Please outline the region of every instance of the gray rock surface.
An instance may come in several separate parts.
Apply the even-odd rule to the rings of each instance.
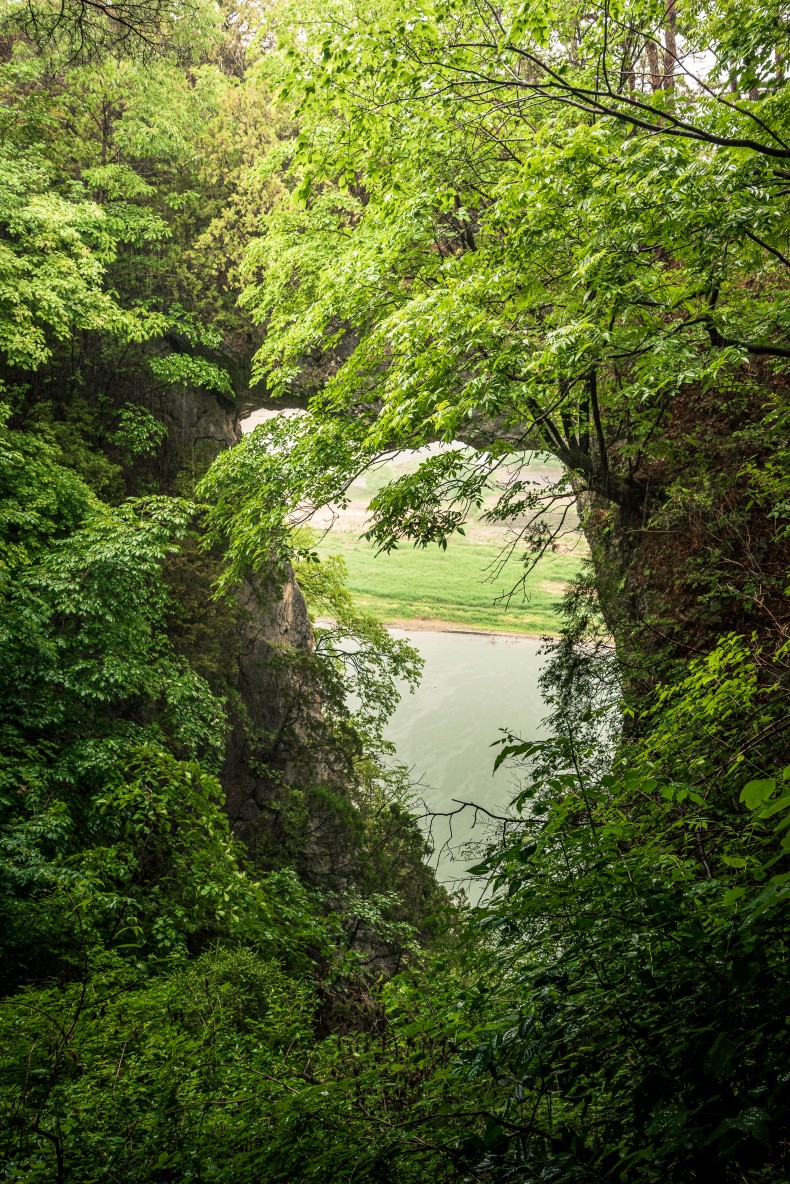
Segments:
[[[225,806],[236,834],[253,854],[275,842],[284,799],[293,800],[293,790],[307,784],[306,735],[321,718],[320,705],[306,661],[314,652],[315,644],[305,602],[290,566],[279,574],[263,571],[245,583],[237,596],[238,613],[233,631],[222,640],[231,650],[229,666],[235,670],[236,706],[220,779],[225,795]],[[175,492],[188,491],[221,451],[236,444],[241,437],[240,415],[266,404],[265,392],[256,400],[254,391],[233,401],[202,390],[170,387],[159,392],[151,409],[168,427],[168,435],[160,457],[164,479]],[[212,612],[207,596],[206,612]]]
[[[314,639],[304,599],[291,570],[279,595],[261,581],[249,581],[239,594],[241,613],[236,655],[238,674],[236,687],[247,718],[236,722],[229,737],[221,779],[226,798],[226,807],[236,833],[254,852],[261,836],[256,832],[267,827],[267,814],[271,813],[278,783],[299,780],[291,744],[294,729],[298,730],[305,710],[320,719],[320,705],[308,686],[299,686],[298,657],[314,653]]]
[[[206,470],[220,452],[236,443],[240,436],[236,404],[213,393],[191,388],[168,387],[149,395],[149,410],[168,427],[168,435],[160,459],[165,471],[162,475],[167,484],[171,486],[181,473],[190,483],[196,481]]]

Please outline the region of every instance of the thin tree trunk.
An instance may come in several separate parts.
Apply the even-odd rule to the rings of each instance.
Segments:
[[[663,85],[668,90],[673,88],[675,83],[675,70],[677,54],[676,29],[676,0],[665,0],[666,10],[664,67]]]
[[[661,78],[659,68],[658,50],[654,41],[648,40],[646,43],[646,54],[649,68],[650,80],[653,92],[655,92],[661,89]]]

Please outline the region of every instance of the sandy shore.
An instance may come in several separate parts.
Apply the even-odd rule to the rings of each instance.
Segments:
[[[380,622],[388,629],[395,629],[407,632],[435,632],[469,634],[496,638],[542,640],[546,637],[555,638],[557,634],[488,629],[431,618],[411,618],[409,619],[392,619]],[[335,621],[325,618],[316,620],[317,625],[327,627],[333,625]]]

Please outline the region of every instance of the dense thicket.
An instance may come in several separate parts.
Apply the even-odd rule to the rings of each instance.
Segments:
[[[788,179],[787,14],[774,6],[659,2],[609,5],[382,2],[372,14],[345,3],[226,9],[148,4],[38,6],[32,1],[3,14],[0,303],[3,361],[1,655],[2,1145],[8,1180],[265,1181],[783,1181],[790,1170],[787,904],[790,882],[788,691]],[[508,736],[498,758],[520,785],[504,838],[480,854],[489,903],[451,914],[420,860],[421,840],[380,737],[399,675],[416,676],[414,656],[354,610],[337,563],[318,563],[303,521],[385,450],[460,439],[469,449],[440,452],[374,498],[372,536],[381,546],[446,544],[493,484],[501,495],[488,517],[512,525],[527,564],[553,540],[525,466],[535,448],[558,458],[590,544],[589,568],[569,593],[546,681],[555,739],[536,744]],[[314,613],[337,620],[311,643],[274,649],[265,678],[277,726],[256,724],[239,675],[250,622],[272,613],[294,567]],[[277,397],[307,413],[271,422],[235,444],[239,411]],[[244,751],[244,775],[263,787],[253,826],[234,813],[230,755]]]

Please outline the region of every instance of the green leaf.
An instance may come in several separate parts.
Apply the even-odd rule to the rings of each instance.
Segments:
[[[745,785],[740,794],[740,801],[750,810],[758,810],[776,789],[776,783],[774,779],[761,779],[751,781]]]
[[[761,811],[759,817],[763,820],[771,817],[780,811],[790,808],[790,793],[774,802]]]

